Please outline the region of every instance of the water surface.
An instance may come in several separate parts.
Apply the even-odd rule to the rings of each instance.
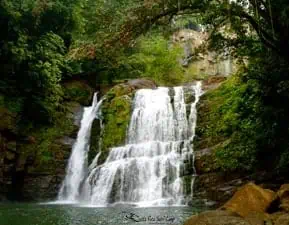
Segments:
[[[130,225],[155,225],[153,224],[178,225],[183,224],[183,222],[193,214],[203,210],[201,209],[196,209],[189,207],[167,207],[137,208],[121,206],[116,207],[104,208],[82,207],[70,205],[51,205],[29,204],[0,204],[0,225],[100,225],[98,224],[109,225],[123,224]]]

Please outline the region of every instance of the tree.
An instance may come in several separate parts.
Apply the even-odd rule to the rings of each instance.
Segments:
[[[56,110],[58,110],[61,105],[62,92],[60,83],[63,75],[69,68],[68,62],[66,56],[69,47],[72,40],[72,34],[78,23],[74,19],[74,9],[76,5],[70,1],[64,0],[55,1],[9,0],[5,0],[0,2],[0,21],[2,30],[0,36],[0,61],[2,66],[1,71],[0,94],[5,96],[7,105],[17,99],[17,107],[13,107],[20,115],[20,122],[28,122],[41,123],[53,122]]]
[[[244,38],[244,35],[251,36],[257,35],[259,39],[265,47],[272,50],[284,58],[289,58],[289,26],[288,22],[289,14],[288,2],[285,0],[270,1],[272,0],[251,0],[247,1],[243,0],[232,1],[202,0],[172,0],[170,1],[162,0],[156,1],[142,1],[134,7],[130,8],[125,19],[125,23],[122,24],[115,38],[111,40],[111,44],[118,40],[125,44],[129,43],[135,38],[146,31],[154,24],[168,22],[175,16],[185,14],[190,14],[203,18],[204,23],[208,25],[209,30],[213,31],[212,34],[216,34],[219,29],[226,25],[230,25],[231,29],[237,34],[242,36],[237,36],[237,38]]]

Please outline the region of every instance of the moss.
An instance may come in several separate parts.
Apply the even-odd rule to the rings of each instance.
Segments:
[[[225,140],[226,139],[222,136],[214,135],[212,133],[216,125],[216,121],[220,119],[218,114],[216,113],[216,109],[218,109],[222,104],[224,100],[224,96],[220,95],[219,94],[218,90],[211,90],[204,94],[201,98],[197,107],[198,117],[197,125],[196,130],[196,134],[195,141],[194,145],[196,150],[199,150],[211,147],[216,145]]]
[[[126,132],[129,124],[131,112],[132,104],[132,100],[135,89],[131,86],[126,84],[120,84],[115,86],[107,92],[104,98],[105,99],[102,105],[102,114],[104,127],[101,133],[100,137],[102,141],[102,153],[99,159],[99,164],[103,163],[106,159],[109,153],[109,148],[119,146],[125,144],[126,136]],[[95,123],[92,128],[92,136],[91,149],[90,158],[94,157],[99,147],[99,138],[97,137],[99,132],[99,126]]]
[[[65,99],[69,101],[74,101],[79,103],[82,105],[86,106],[90,105],[93,94],[93,90],[90,86],[83,82],[77,81],[72,81],[64,84],[64,89]]]
[[[112,89],[106,93],[106,101],[109,101],[116,97],[118,97],[126,95],[131,95],[134,90],[131,86],[124,84],[120,84],[115,86]]]
[[[129,95],[124,95],[111,99],[111,101],[105,101],[102,108],[104,128],[102,135],[102,154],[100,158],[100,163],[104,162],[109,152],[108,150],[109,148],[119,146],[125,144],[126,136],[126,132],[129,124],[131,112],[132,104],[132,93]]]

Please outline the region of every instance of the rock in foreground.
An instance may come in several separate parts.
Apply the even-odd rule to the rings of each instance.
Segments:
[[[289,225],[289,215],[286,208],[284,205],[288,202],[289,185],[282,185],[279,191],[276,193],[270,190],[262,188],[252,183],[248,183],[239,189],[234,195],[224,206],[217,210],[213,211],[204,212],[193,216],[186,221],[184,225]]]
[[[215,211],[211,211],[205,212],[195,216],[193,216],[187,221],[186,221],[184,225],[251,225],[247,221],[242,218],[237,216],[234,213],[226,211],[217,210]]]
[[[245,217],[249,215],[249,214],[253,212],[257,212],[261,213],[266,212],[270,205],[272,203],[275,198],[275,194],[272,190],[264,189],[252,183],[249,183],[244,186],[238,191],[235,194],[222,208],[226,209],[226,210],[234,212],[243,217]]]

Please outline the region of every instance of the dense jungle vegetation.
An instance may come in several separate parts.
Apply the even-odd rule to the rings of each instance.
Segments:
[[[226,50],[240,62],[240,69],[219,88],[208,93],[205,98],[209,101],[210,113],[208,117],[209,122],[199,132],[199,136],[211,137],[209,145],[218,144],[216,154],[220,166],[225,170],[252,170],[260,168],[275,169],[285,173],[289,168],[289,4],[287,0],[238,0],[234,1],[202,0],[90,0],[2,0],[0,4],[0,55],[1,67],[0,94],[1,116],[7,112],[15,114],[16,125],[13,129],[17,135],[36,132],[43,127],[49,128],[59,122],[60,114],[64,114],[67,110],[64,103],[68,91],[62,84],[79,76],[85,79],[93,73],[98,83],[109,83],[117,79],[125,79],[141,77],[149,77],[162,84],[172,85],[188,81],[184,78],[185,70],[177,60],[183,56],[179,46],[170,44],[170,35],[191,21],[196,24],[203,24],[210,35],[209,44],[199,50],[211,49],[220,53]]]

